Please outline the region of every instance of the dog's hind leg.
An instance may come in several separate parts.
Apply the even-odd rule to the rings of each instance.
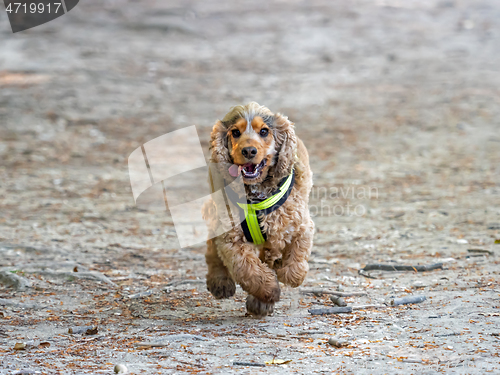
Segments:
[[[216,299],[220,299],[232,297],[235,293],[236,289],[235,283],[230,274],[217,253],[215,238],[207,240],[207,251],[205,257],[208,268],[208,272],[206,278],[207,288]]]

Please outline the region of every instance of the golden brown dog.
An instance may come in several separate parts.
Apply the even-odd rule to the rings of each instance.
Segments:
[[[274,304],[280,297],[280,287],[278,281],[293,287],[301,285],[308,271],[308,259],[312,248],[314,225],[308,211],[308,199],[312,186],[312,173],[310,169],[307,150],[301,140],[296,137],[293,123],[279,113],[273,114],[268,108],[252,102],[244,106],[234,106],[225,117],[214,125],[211,137],[211,162],[215,163],[224,180],[230,180],[242,175],[248,202],[259,202],[273,195],[287,178],[293,176],[294,181],[285,202],[271,213],[257,215],[261,231],[266,237],[264,243],[258,245],[248,240],[241,225],[237,225],[223,234],[207,241],[206,261],[208,266],[207,287],[215,298],[227,298],[234,295],[237,282],[248,294],[246,306],[249,313],[262,317],[273,312]],[[214,234],[221,223],[221,216],[214,201],[210,200],[204,205],[203,212],[210,233]]]

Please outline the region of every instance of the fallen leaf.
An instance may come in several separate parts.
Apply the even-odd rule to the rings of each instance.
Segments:
[[[286,364],[292,362],[292,360],[272,359],[274,360],[266,361],[265,364],[272,365],[281,365]]]
[[[26,348],[26,344],[24,343],[16,343],[14,347],[14,350],[25,350]]]
[[[0,86],[24,86],[44,83],[50,79],[50,76],[46,75],[36,74],[16,73],[12,72],[7,72],[3,71],[5,72],[0,72]]]

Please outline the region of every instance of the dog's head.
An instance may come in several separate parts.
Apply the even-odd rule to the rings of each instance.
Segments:
[[[216,163],[232,177],[236,177],[241,174],[246,185],[254,185],[262,182],[269,175],[281,179],[290,173],[293,166],[297,140],[294,132],[293,125],[286,116],[279,114],[273,114],[269,109],[254,102],[245,105],[233,107],[221,121],[217,121],[213,129],[211,137],[212,161]]]

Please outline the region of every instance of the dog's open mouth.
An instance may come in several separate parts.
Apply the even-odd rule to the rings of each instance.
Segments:
[[[259,164],[247,163],[239,166],[234,164],[229,168],[229,172],[231,176],[236,177],[241,173],[244,178],[250,179],[254,179],[259,177],[266,163],[266,159],[263,159]]]
[[[256,178],[260,176],[261,172],[265,165],[266,159],[263,159],[258,165],[251,163],[247,163],[243,165],[241,171],[244,178],[251,179]]]

